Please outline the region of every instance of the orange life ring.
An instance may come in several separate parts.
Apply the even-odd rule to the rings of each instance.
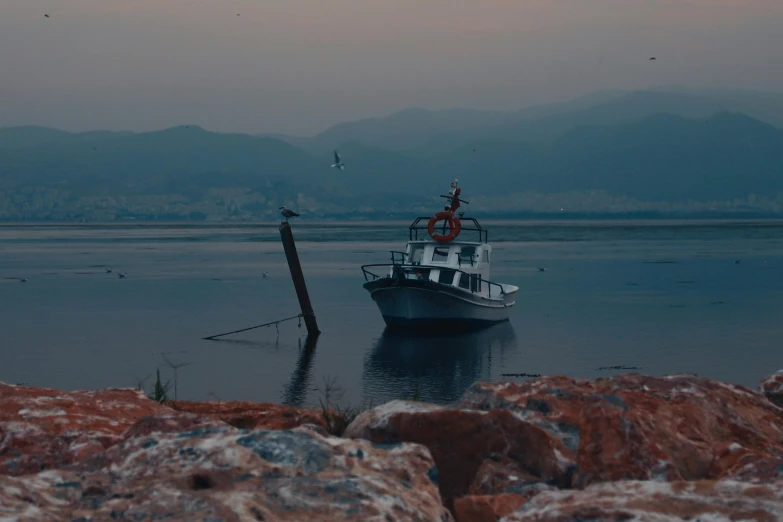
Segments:
[[[435,241],[443,243],[452,241],[461,233],[461,222],[459,218],[454,216],[454,213],[450,211],[443,211],[435,214],[428,222],[428,233]],[[446,220],[449,228],[449,233],[446,235],[442,235],[435,233],[435,228],[437,221]]]

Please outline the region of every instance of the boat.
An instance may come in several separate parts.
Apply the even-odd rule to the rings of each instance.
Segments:
[[[464,212],[457,212],[461,203],[469,203],[460,198],[461,189],[454,180],[448,195],[441,195],[449,201],[443,211],[427,217],[416,217],[409,227],[409,239],[405,251],[391,251],[391,263],[363,265],[364,287],[378,306],[388,329],[436,333],[447,333],[480,329],[509,320],[509,309],[514,305],[518,287],[490,281],[490,264],[492,260],[492,247],[488,240],[488,231],[474,218],[464,216]],[[472,233],[474,241],[464,241],[462,233]]]

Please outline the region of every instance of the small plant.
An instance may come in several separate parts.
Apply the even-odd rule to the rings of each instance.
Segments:
[[[137,389],[143,393],[146,393],[145,385],[147,380],[149,379],[150,375],[147,375],[147,376],[143,378],[137,377],[134,378],[136,382]]]
[[[148,397],[153,400],[162,404],[168,401],[168,393],[171,387],[171,382],[167,380],[164,384],[161,380],[159,369],[157,369],[156,372],[156,382],[155,382],[152,394]]]
[[[334,436],[342,436],[349,425],[358,415],[361,411],[361,408],[346,406],[341,406],[338,404],[344,394],[344,390],[337,384],[337,379],[325,375],[323,388],[321,392],[322,397],[319,400],[323,419],[328,433]]]
[[[189,362],[179,363],[175,363],[168,359],[164,353],[161,353],[162,356],[165,361],[166,365],[174,371],[174,400],[177,400],[178,369],[189,365]]]

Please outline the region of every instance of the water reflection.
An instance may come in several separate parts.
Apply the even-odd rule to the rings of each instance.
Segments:
[[[516,335],[510,323],[505,322],[481,331],[461,335],[414,337],[384,331],[365,360],[363,379],[363,395],[365,400],[377,404],[396,399],[413,399],[436,403],[446,403],[458,399],[470,385],[478,380],[493,380],[493,361],[497,367],[507,352],[516,350]]]
[[[307,391],[312,379],[311,375],[311,371],[318,338],[318,335],[310,335],[305,339],[303,347],[301,337],[299,340],[299,356],[296,367],[283,391],[283,404],[291,406],[303,407],[307,395]]]

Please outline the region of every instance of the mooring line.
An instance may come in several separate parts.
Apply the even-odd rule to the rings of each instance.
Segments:
[[[276,326],[280,323],[291,320],[304,318],[307,315],[314,315],[314,313],[309,313],[311,314],[299,314],[295,316],[259,325],[229,332],[215,335],[203,338],[203,340],[213,340],[217,338],[229,335],[243,332],[264,327],[274,325]]]

